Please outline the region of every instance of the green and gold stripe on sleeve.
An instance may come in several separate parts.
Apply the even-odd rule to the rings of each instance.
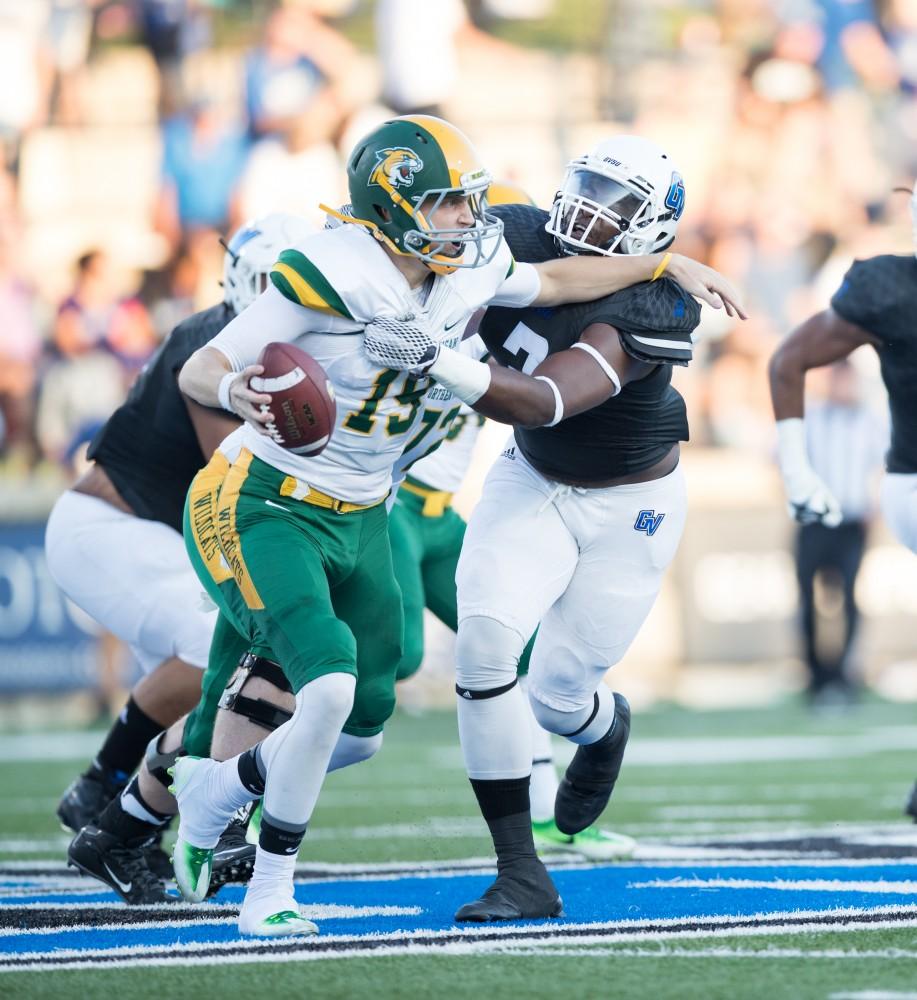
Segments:
[[[342,299],[320,271],[307,257],[297,250],[290,249],[282,252],[279,259],[271,270],[271,279],[276,288],[287,298],[307,308],[352,320],[353,317]]]

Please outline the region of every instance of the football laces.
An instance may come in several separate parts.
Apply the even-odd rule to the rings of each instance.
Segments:
[[[277,427],[273,419],[270,419],[265,425],[272,440],[280,446],[284,446],[284,440]],[[261,403],[259,408],[262,414],[270,413],[270,407],[266,404]]]

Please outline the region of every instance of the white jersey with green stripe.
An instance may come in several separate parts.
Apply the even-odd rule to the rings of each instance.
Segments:
[[[327,494],[353,503],[371,503],[383,497],[391,488],[393,467],[403,453],[425,454],[437,436],[443,437],[460,409],[457,401],[430,379],[378,367],[364,354],[362,333],[364,325],[377,316],[398,317],[410,312],[423,316],[435,340],[455,348],[472,313],[496,297],[509,305],[517,282],[507,281],[516,266],[504,241],[491,262],[475,269],[459,269],[448,275],[430,276],[424,298],[412,289],[375,239],[359,226],[346,225],[309,236],[300,246],[283,252],[271,275],[273,284],[209,343],[227,357],[235,371],[255,362],[264,346],[273,341],[293,342],[315,358],[324,368],[334,390],[337,407],[336,425],[329,444],[319,456],[296,456],[246,424],[242,431],[245,446],[261,460]],[[521,293],[531,300],[531,283]]]
[[[407,474],[433,489],[453,493],[458,492],[467,473],[480,430],[486,419],[467,405],[461,403],[461,409],[452,422],[440,445],[433,451],[407,469]]]

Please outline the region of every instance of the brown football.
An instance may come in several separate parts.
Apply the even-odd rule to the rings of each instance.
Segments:
[[[270,411],[273,421],[268,426],[274,440],[284,448],[298,455],[311,456],[319,454],[329,442],[336,421],[336,408],[333,389],[322,366],[310,355],[290,343],[273,342],[266,345],[257,361],[264,369],[263,375],[251,377],[250,384],[252,389],[272,395],[272,404],[261,408]]]

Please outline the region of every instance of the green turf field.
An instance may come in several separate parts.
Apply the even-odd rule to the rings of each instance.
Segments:
[[[618,911],[612,936],[545,936],[436,949],[414,948],[409,935],[394,952],[350,953],[318,959],[306,953],[284,956],[286,961],[205,958],[179,967],[106,968],[87,960],[87,969],[0,973],[0,996],[216,996],[255,994],[334,997],[508,996],[770,998],[917,997],[917,905],[911,920],[908,900],[917,904],[917,829],[906,822],[901,810],[917,774],[917,712],[913,705],[869,701],[853,712],[813,716],[799,703],[755,711],[693,712],[668,707],[636,714],[623,775],[603,824],[639,839],[638,862],[627,870],[626,886],[639,886],[643,865],[650,885],[698,883],[692,907],[717,897],[720,914],[729,912],[729,881],[755,880],[755,868],[734,868],[711,883],[709,862],[691,862],[692,851],[712,849],[742,866],[757,844],[777,852],[767,864],[785,867],[785,879],[817,879],[818,869],[794,867],[799,859],[867,866],[880,858],[899,881],[892,897],[882,869],[861,877],[877,906],[894,901],[895,918],[839,922],[783,928],[765,918],[771,904],[762,896],[761,917],[711,933],[708,925],[686,916],[674,931],[623,932]],[[489,844],[462,770],[453,715],[436,713],[420,717],[398,714],[387,731],[385,748],[375,760],[329,777],[299,861],[370,868],[380,862],[442,862],[489,857]],[[23,734],[0,737],[0,866],[60,861],[67,841],[52,818],[56,797],[84,761],[96,734]],[[580,913],[581,888],[601,875],[577,870],[574,890],[562,888],[570,921],[604,919],[601,898]],[[844,906],[854,898],[846,885],[822,886],[819,907]],[[8,920],[0,950],[15,950],[19,925]],[[395,901],[399,884],[389,880],[372,890]],[[792,892],[782,911],[810,910]],[[677,873],[646,868],[679,858]],[[606,900],[611,909],[627,902],[629,889]],[[671,916],[681,918],[682,895],[674,892]],[[436,907],[439,882],[430,880],[430,907]],[[654,914],[668,919],[664,900]]]

